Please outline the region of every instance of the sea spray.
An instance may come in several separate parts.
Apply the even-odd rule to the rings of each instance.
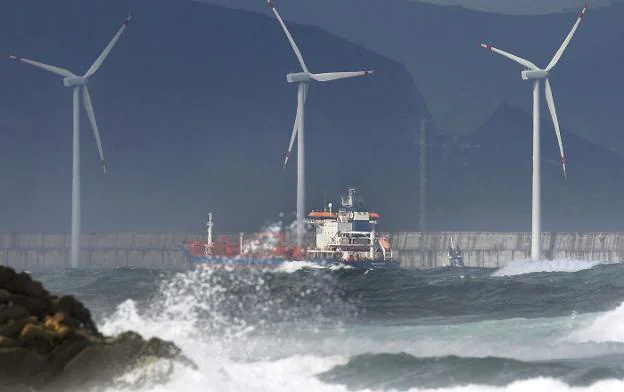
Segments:
[[[575,272],[592,268],[604,262],[597,261],[564,260],[515,260],[510,262],[505,266],[495,271],[492,275],[494,277],[511,276],[544,272]]]
[[[588,336],[580,341],[568,338],[575,333],[583,331],[617,309],[624,299],[624,266],[603,264],[573,272],[542,272],[491,278],[491,271],[472,268],[384,272],[339,271],[241,272],[190,271],[182,273],[131,270],[55,273],[48,276],[63,291],[63,285],[74,288],[76,295],[96,305],[98,324],[114,330],[135,329],[147,336],[158,336],[175,341],[199,366],[199,370],[175,369],[174,379],[165,385],[146,387],[139,391],[349,391],[349,374],[332,380],[324,379],[323,374],[335,374],[346,366],[359,384],[350,391],[505,392],[601,392],[622,390],[624,346],[615,335],[603,340]],[[404,356],[400,370],[389,382],[382,370]],[[371,365],[370,369],[362,369],[357,359],[364,356]],[[542,368],[563,369],[561,373],[546,373]],[[461,379],[458,372],[474,375],[474,379]],[[503,371],[493,371],[505,363],[514,364]],[[127,375],[149,379],[149,374]],[[416,370],[430,369],[420,377]]]
[[[571,334],[569,339],[580,342],[594,342],[598,343],[603,342],[613,342],[624,343],[624,303],[621,303],[616,309],[596,315],[596,317],[585,327]]]
[[[242,271],[234,274],[221,271],[198,270],[175,274],[171,279],[162,282],[158,291],[152,298],[146,308],[139,310],[134,301],[128,300],[121,304],[113,315],[105,320],[102,329],[111,333],[120,332],[128,322],[151,337],[164,327],[184,336],[199,337],[210,337],[221,341],[238,342],[249,334],[278,336],[298,327],[309,331],[311,327],[327,325],[337,328],[348,319],[355,317],[357,310],[351,301],[344,294],[332,275],[306,273],[302,279],[283,280],[282,274],[263,273],[258,271]],[[145,329],[147,325],[155,326],[156,330]]]

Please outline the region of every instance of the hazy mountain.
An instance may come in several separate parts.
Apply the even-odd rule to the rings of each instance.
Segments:
[[[470,9],[507,14],[515,14],[522,15],[556,13],[581,7],[588,2],[584,0],[551,0],[547,1],[535,0],[526,0],[522,1],[514,0],[499,0],[495,1],[489,0],[414,0],[419,2],[450,6],[459,5]],[[593,8],[611,5],[622,0],[595,0],[588,3]]]
[[[429,193],[432,200],[431,211],[433,224],[445,221],[445,226],[465,230],[482,230],[529,231],[531,222],[532,121],[531,114],[503,103],[482,127],[469,136],[460,138],[437,137],[429,146],[430,162],[430,182]],[[543,229],[549,231],[615,231],[624,229],[624,223],[614,211],[619,210],[621,196],[624,192],[624,158],[617,154],[573,134],[563,134],[569,177],[563,178],[556,137],[549,121],[543,121],[541,134],[542,166],[542,205]]]
[[[298,70],[298,64],[275,18],[182,0],[95,1],[69,0],[54,5],[33,0],[15,0],[2,3],[0,48],[80,72],[88,68],[132,6],[136,16],[112,54],[90,84],[110,171],[106,176],[101,173],[92,134],[83,115],[82,138],[83,224],[86,231],[127,230],[148,231],[203,230],[207,211],[213,210],[219,231],[255,230],[265,221],[295,210],[295,157],[285,172],[280,169],[294,120],[296,87],[285,82],[285,72]],[[333,200],[346,186],[358,185],[367,205],[382,213],[383,230],[417,230],[418,117],[429,116],[424,100],[403,66],[317,28],[291,25],[311,70],[324,71],[370,68],[378,70],[374,77],[311,86],[307,109],[308,208],[322,208],[323,200]],[[0,179],[4,186],[0,196],[0,231],[65,231],[69,227],[71,164],[71,94],[58,77],[26,65],[0,61]],[[432,123],[429,149],[429,212],[431,229],[529,230],[531,115],[509,105],[500,105],[482,128],[465,138],[438,136]],[[564,137],[569,153],[570,179],[562,180],[553,133],[544,120],[544,230],[578,230],[623,228],[614,210],[620,203],[623,161],[619,156],[565,131]]]
[[[441,129],[456,134],[466,134],[482,126],[503,101],[529,112],[531,106],[531,85],[520,78],[521,67],[506,59],[481,49],[479,43],[485,41],[529,59],[542,67],[548,63],[572,26],[580,8],[573,12],[539,16],[515,16],[473,11],[460,6],[440,6],[405,0],[341,0],[304,0],[295,2],[276,2],[283,16],[289,20],[316,25],[379,53],[404,63],[421,91],[436,122]],[[624,51],[618,50],[624,42],[624,3],[618,2],[607,8],[590,8],[571,45],[559,64],[551,79],[563,129],[583,136],[622,153],[624,149],[624,138],[621,131],[624,113],[620,108],[624,79],[619,75]],[[216,3],[268,13],[265,1],[231,0],[207,0]]]
[[[92,132],[82,112],[82,162],[83,228],[87,231],[120,230],[203,230],[207,212],[213,210],[219,231],[253,230],[280,213],[295,210],[295,158],[284,173],[281,167],[294,120],[297,87],[286,82],[285,74],[300,68],[276,20],[265,16],[182,0],[102,1],[68,0],[50,3],[33,0],[3,0],[0,10],[0,46],[4,50],[83,73],[96,58],[131,7],[136,16],[102,68],[89,82],[110,172],[102,175]],[[358,185],[369,204],[384,213],[386,228],[411,226],[416,206],[410,199],[416,188],[414,147],[407,143],[409,117],[429,116],[423,100],[403,66],[319,29],[291,25],[311,69],[319,72],[366,69],[378,70],[372,77],[311,86],[308,100],[306,122],[309,208],[321,208],[326,192],[329,199],[349,185]],[[0,231],[65,231],[69,228],[71,168],[71,91],[63,87],[61,78],[30,66],[6,61],[0,62],[0,179],[4,185],[0,197]]]

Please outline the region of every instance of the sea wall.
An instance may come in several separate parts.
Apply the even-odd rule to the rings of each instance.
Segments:
[[[186,261],[179,245],[184,240],[202,238],[196,233],[177,233],[157,234],[135,233],[91,233],[81,235],[80,265],[84,267],[107,268],[135,267],[140,268],[183,268]],[[69,252],[70,236],[65,234],[13,234],[0,234],[0,265],[7,265],[20,269],[28,270],[69,267]]]
[[[435,233],[390,233],[393,248],[398,250],[398,255],[404,267],[429,268],[447,265],[447,253],[452,239],[454,244],[458,245],[463,252],[464,262],[466,266],[495,268],[502,266],[513,260],[530,259],[531,237],[530,233],[457,232]],[[620,262],[624,261],[624,233],[553,233],[542,233],[541,240],[542,258],[550,260],[580,260]]]
[[[417,232],[387,233],[402,264],[406,268],[432,268],[447,265],[447,251],[452,239],[463,251],[464,261],[467,266],[496,268],[513,260],[528,259],[530,255],[530,233],[460,232],[428,233],[422,235]],[[202,239],[205,235],[201,233],[171,233],[157,234],[135,233],[93,233],[81,235],[80,265],[85,267],[102,268],[136,267],[141,268],[184,268],[188,263],[178,245],[188,239]],[[0,264],[28,270],[69,267],[69,236],[64,234],[10,234],[0,234]],[[560,260],[598,260],[616,262],[624,262],[624,233],[543,233],[542,238],[543,259]],[[232,241],[238,241],[238,234],[232,236]]]

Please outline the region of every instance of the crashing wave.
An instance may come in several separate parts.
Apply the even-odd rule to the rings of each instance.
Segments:
[[[495,271],[491,276],[496,277],[521,275],[525,274],[545,272],[577,272],[583,270],[590,269],[598,265],[605,264],[605,262],[597,261],[565,260],[536,260],[516,260]]]

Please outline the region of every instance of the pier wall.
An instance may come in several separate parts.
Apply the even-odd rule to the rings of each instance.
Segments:
[[[459,246],[463,253],[465,266],[494,268],[503,266],[513,260],[530,259],[531,241],[531,233],[460,232],[434,233],[421,234],[417,232],[389,233],[394,250],[398,250],[398,255],[403,267],[424,268],[433,268],[447,265],[447,254],[452,238],[454,243]],[[542,259],[553,260],[578,260],[620,262],[624,261],[624,233],[543,233],[541,239]]]
[[[197,233],[177,233],[157,234],[135,233],[93,233],[81,235],[81,248],[79,258],[81,267],[104,268],[135,267],[140,268],[184,268],[186,261],[179,246],[182,241],[189,239],[200,239],[205,236]],[[70,267],[69,256],[70,236],[66,234],[13,234],[0,234],[0,265],[7,265],[22,269],[31,270]]]
[[[496,268],[514,260],[528,259],[530,255],[530,233],[456,232],[434,233],[398,232],[388,234],[402,264],[406,268],[433,268],[447,265],[447,251],[452,239],[463,251],[464,261],[467,266]],[[132,267],[145,268],[185,268],[186,261],[179,245],[183,240],[205,238],[205,233],[170,233],[160,234],[138,233],[94,233],[81,235],[80,265],[85,267],[100,268]],[[0,265],[8,265],[21,269],[33,270],[69,267],[69,234],[0,234]],[[544,259],[559,260],[596,260],[616,262],[624,262],[624,233],[543,233],[542,238],[542,253]],[[232,241],[238,241],[238,234],[232,236]]]

